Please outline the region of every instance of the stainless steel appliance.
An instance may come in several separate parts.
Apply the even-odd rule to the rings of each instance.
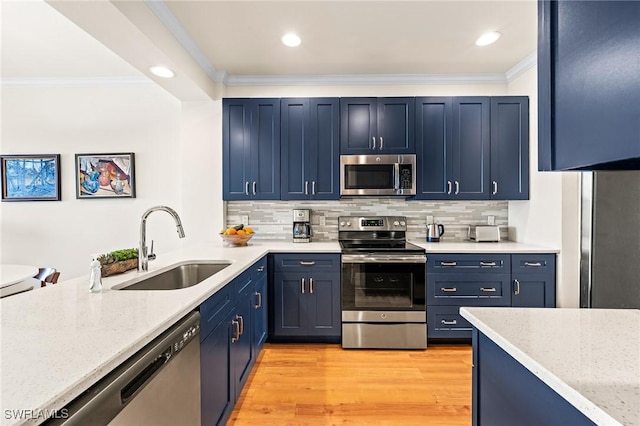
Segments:
[[[310,210],[306,209],[293,209],[293,243],[306,243],[310,242],[310,238],[312,235],[310,220]]]
[[[201,425],[199,317],[198,311],[185,317],[126,361],[65,407],[66,412],[65,419],[57,418],[46,424],[83,425],[95,425],[99,424],[152,426],[163,425]]]
[[[426,324],[426,259],[425,250],[406,241],[406,217],[339,217],[339,239],[342,251],[342,272],[341,285],[342,307],[342,348],[353,348],[425,349],[427,345]]]
[[[470,225],[468,229],[468,239],[472,241],[479,242],[499,242],[501,238],[499,226],[495,225]]]
[[[358,195],[373,196],[395,195],[402,196],[416,195],[416,155],[340,155],[340,171],[341,195],[346,196]]]
[[[582,229],[581,258],[581,307],[604,308],[627,308],[640,309],[640,211],[640,171],[599,171],[591,173],[585,172],[582,176]]]
[[[444,228],[445,227],[441,224],[432,223],[427,225],[427,238],[426,238],[428,242],[438,242],[440,241],[440,237],[445,233]]]

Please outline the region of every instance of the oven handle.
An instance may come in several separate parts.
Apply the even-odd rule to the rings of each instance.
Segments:
[[[363,263],[426,263],[426,255],[342,255],[342,264]]]

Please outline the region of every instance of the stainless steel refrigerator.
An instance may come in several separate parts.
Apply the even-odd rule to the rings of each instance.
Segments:
[[[606,308],[631,308],[640,309],[640,171],[600,171],[582,174],[582,211],[581,274],[580,278],[581,292],[581,307]]]

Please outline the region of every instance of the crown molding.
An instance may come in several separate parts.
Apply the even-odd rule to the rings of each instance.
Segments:
[[[537,49],[524,58],[513,67],[505,73],[506,81],[511,82],[528,70],[537,65]]]
[[[488,73],[486,74],[358,74],[336,75],[248,75],[228,76],[224,82],[228,86],[312,86],[335,85],[439,85],[454,84],[458,85],[465,84],[503,84],[507,82],[505,75],[500,73]]]
[[[215,68],[209,61],[206,56],[194,41],[180,22],[170,10],[167,6],[164,0],[144,0],[145,3],[161,22],[172,34],[180,44],[214,82],[222,82],[227,72],[218,72]]]
[[[74,88],[99,87],[131,86],[138,85],[145,85],[156,84],[147,77],[92,77],[90,78],[6,78],[0,79],[0,87],[5,88]]]

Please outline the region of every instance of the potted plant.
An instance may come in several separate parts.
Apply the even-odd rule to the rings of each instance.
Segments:
[[[137,267],[138,259],[138,248],[132,248],[117,250],[98,256],[97,259],[101,265],[101,276],[105,277],[116,274],[122,273]]]

